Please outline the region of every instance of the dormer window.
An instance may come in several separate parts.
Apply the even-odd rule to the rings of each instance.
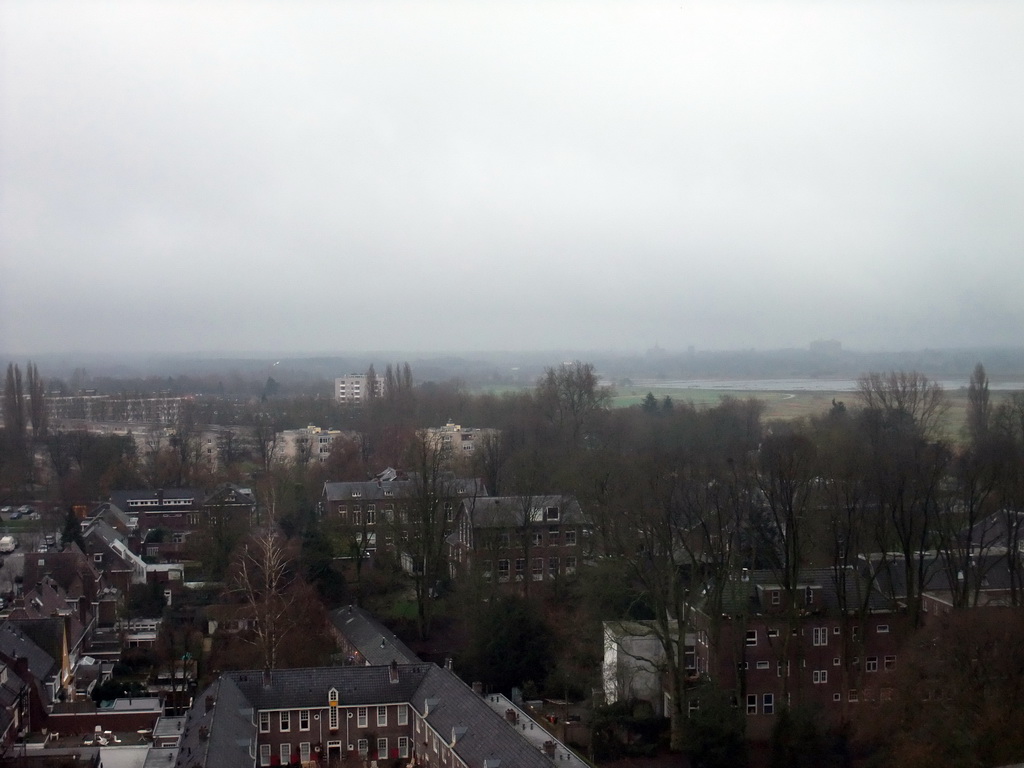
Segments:
[[[559,520],[560,516],[559,509],[557,506],[550,506],[545,509],[545,519],[548,521],[555,521]]]
[[[351,493],[351,497],[354,498],[361,498],[362,494],[363,493],[359,490],[353,490]]]

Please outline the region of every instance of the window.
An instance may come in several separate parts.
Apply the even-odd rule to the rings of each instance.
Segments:
[[[761,661],[757,661],[756,666],[758,670],[766,669],[770,669],[770,662],[766,660]]]
[[[559,571],[559,557],[549,557],[548,560],[548,569],[549,577],[553,578],[557,576]]]
[[[757,694],[747,694],[747,702],[746,709],[748,715],[757,715]]]
[[[550,521],[555,521],[559,520],[559,508],[556,506],[546,507],[545,514],[545,520]]]
[[[490,580],[492,572],[492,561],[488,559],[482,561],[482,573],[485,580]]]
[[[764,693],[762,700],[762,713],[766,715],[770,715],[774,714],[774,694],[770,693]]]
[[[776,638],[780,636],[780,630],[776,628],[777,629],[767,629],[767,638]]]
[[[887,671],[891,671],[895,670],[896,666],[896,655],[888,655],[884,657],[884,669]]]
[[[813,591],[811,587],[807,587],[805,590],[805,601],[807,605],[813,604]]]
[[[840,635],[841,633],[841,629],[838,625],[833,628],[833,634],[836,635]]]
[[[543,546],[543,534],[540,532],[533,532],[532,535],[532,542],[533,546]]]
[[[549,539],[553,542],[557,542],[560,532],[559,526],[549,526],[548,531]]]
[[[365,758],[368,753],[368,739],[362,738],[357,740],[357,750],[360,755]]]
[[[353,507],[352,516],[352,524],[358,526],[362,524],[362,513],[360,507],[357,505]]]
[[[279,716],[280,732],[286,732],[290,731],[290,723],[291,721],[290,712],[286,711],[279,712]]]
[[[851,627],[851,637],[852,641],[857,642],[859,639],[859,626],[855,625]]]
[[[532,580],[537,581],[543,580],[543,568],[544,562],[542,558],[536,558],[533,560],[532,571]]]
[[[876,629],[877,633],[882,634],[889,633],[889,625],[885,624],[879,624]]]
[[[785,670],[785,675],[788,677],[790,673],[790,661],[783,662],[779,661],[781,662],[777,662],[777,676],[782,678],[783,674],[783,670]]]
[[[567,530],[564,534],[564,542],[566,546],[576,546],[577,541],[576,536],[576,530]]]
[[[781,595],[779,590],[773,590],[771,593],[771,605],[779,605],[781,601]]]
[[[299,710],[299,731],[308,731],[310,727],[310,715],[309,710]]]
[[[271,761],[271,744],[260,744],[260,766],[269,766]]]
[[[867,657],[866,661],[865,670],[867,672],[876,672],[878,669],[878,658],[873,656],[871,657]]]
[[[388,738],[378,738],[376,747],[377,751],[378,758],[383,759],[387,757],[388,751]]]
[[[577,567],[577,559],[574,555],[566,558],[565,565],[565,574],[575,574]]]
[[[837,692],[833,694],[833,702],[841,702],[842,696],[840,695],[842,694]]]
[[[310,761],[311,751],[311,746],[310,742],[301,742],[299,748],[300,762],[306,763]]]
[[[288,743],[281,743],[279,747],[279,754],[281,765],[288,765],[291,761],[291,745]]]
[[[329,730],[337,730],[339,726],[339,709],[335,701],[333,702],[329,708]]]
[[[812,629],[813,635],[813,646],[823,646],[827,645],[828,639],[828,627],[816,627]]]
[[[409,757],[409,738],[404,736],[398,738],[398,757],[404,759]]]
[[[403,726],[408,724],[408,710],[407,705],[399,705],[397,712],[397,725]]]
[[[262,733],[270,733],[270,712],[259,712],[259,731]]]
[[[387,706],[377,706],[377,726],[382,727],[387,725],[388,721],[388,717]]]
[[[181,544],[185,543],[186,537],[186,533],[182,532],[172,532],[172,543],[177,544]]]
[[[499,534],[499,547],[504,548],[508,548],[510,545],[510,534],[507,532],[503,532]]]
[[[858,691],[855,689],[850,689],[848,692],[848,701],[852,703],[856,703],[859,699],[858,695]]]
[[[515,562],[515,577],[516,581],[522,581],[524,576],[525,570],[525,558],[518,558]]]
[[[834,657],[833,660],[833,665],[836,666],[840,666],[841,664],[841,658],[839,657]]]
[[[746,635],[746,646],[757,646],[757,630],[747,630]]]
[[[364,728],[368,726],[368,707],[359,707],[357,710],[357,727]]]
[[[500,559],[498,562],[498,579],[502,582],[507,582],[509,578],[510,561],[507,559]]]
[[[368,525],[374,525],[376,520],[375,509],[375,505],[367,505],[366,512],[366,521]]]
[[[814,670],[812,673],[812,684],[823,684],[827,683],[828,677],[828,670]]]

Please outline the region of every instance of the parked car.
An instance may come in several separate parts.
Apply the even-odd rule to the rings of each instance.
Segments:
[[[7,505],[0,508],[0,514],[8,515],[14,511],[14,507]]]
[[[20,510],[16,510],[10,514],[10,520],[18,520],[24,515]]]

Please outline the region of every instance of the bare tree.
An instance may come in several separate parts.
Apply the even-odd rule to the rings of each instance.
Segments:
[[[274,669],[277,665],[282,641],[288,628],[287,618],[293,601],[292,588],[295,578],[292,568],[292,559],[288,553],[285,540],[275,529],[265,529],[254,534],[243,547],[234,580],[234,590],[239,593],[250,608],[255,621],[254,640],[266,669]]]

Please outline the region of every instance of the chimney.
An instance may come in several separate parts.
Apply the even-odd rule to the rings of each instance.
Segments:
[[[160,488],[157,492],[157,497],[158,505],[162,506],[164,502],[164,489]]]
[[[483,683],[480,681],[474,681],[472,684],[472,689],[475,694],[482,696],[483,694]]]
[[[394,684],[399,682],[399,669],[398,665],[397,660],[393,660],[390,665],[389,672],[390,682]]]
[[[263,686],[268,689],[272,683],[272,674],[270,668],[264,668],[262,678]]]

